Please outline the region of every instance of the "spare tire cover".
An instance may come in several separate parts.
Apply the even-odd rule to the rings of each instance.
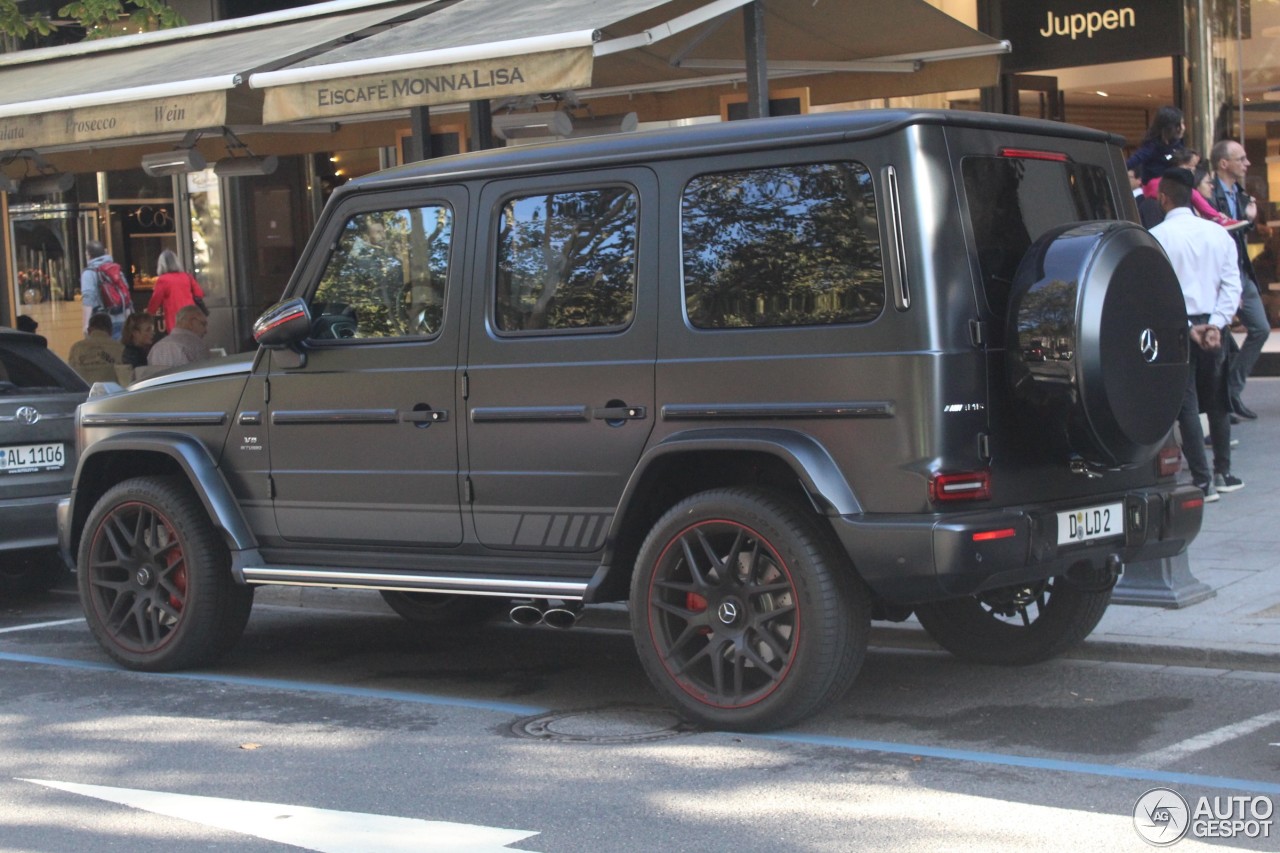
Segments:
[[[1073,224],[1049,230],[1031,246],[1016,272],[1010,299],[1006,343],[1008,371],[1020,418],[1036,431],[1037,443],[1048,453],[1065,461],[1076,455],[1092,465],[1110,468],[1129,467],[1152,459],[1176,420],[1187,382],[1189,337],[1184,299],[1177,278],[1160,245],[1142,228],[1130,222],[1102,221]]]

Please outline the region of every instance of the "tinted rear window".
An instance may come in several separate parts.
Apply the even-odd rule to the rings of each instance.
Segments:
[[[27,395],[35,393],[60,393],[64,391],[86,391],[88,386],[63,362],[55,355],[37,343],[15,339],[0,340],[0,396],[18,394]]]
[[[1033,242],[1049,229],[1063,224],[1082,221],[1118,218],[1104,168],[1068,162],[1006,157],[975,157],[963,159],[962,171],[986,297],[991,310],[998,314],[1004,314],[1014,274],[1024,255]]]

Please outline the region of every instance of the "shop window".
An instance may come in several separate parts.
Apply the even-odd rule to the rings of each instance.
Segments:
[[[767,168],[703,175],[688,182],[682,202],[682,249],[686,307],[691,325],[706,329],[821,325],[870,322],[882,312],[886,297],[875,202],[870,173],[861,163],[843,162]]]
[[[500,332],[514,333],[553,331],[596,331],[620,329],[630,323],[635,306],[636,262],[639,205],[635,190],[628,186],[567,192],[545,193],[512,199],[502,208],[498,245],[495,323]]]
[[[444,205],[363,213],[348,219],[311,303],[312,316],[317,317],[313,337],[320,339],[380,339],[413,336],[434,336],[441,329],[451,243],[452,210]]]

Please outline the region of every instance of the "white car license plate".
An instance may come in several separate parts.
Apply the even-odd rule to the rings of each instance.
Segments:
[[[1058,512],[1058,545],[1075,544],[1109,538],[1122,536],[1124,520],[1123,502],[1088,507],[1066,512]]]
[[[9,473],[22,473],[43,470],[53,470],[62,468],[66,460],[63,442],[43,444],[17,445],[0,447],[0,472]]]

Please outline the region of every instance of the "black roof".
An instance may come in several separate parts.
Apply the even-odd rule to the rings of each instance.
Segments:
[[[467,153],[412,163],[352,180],[340,189],[341,195],[366,189],[383,189],[427,179],[464,179],[480,173],[486,175],[544,169],[549,165],[572,163],[576,166],[597,166],[690,156],[715,151],[725,152],[777,146],[781,138],[798,145],[882,136],[910,125],[942,125],[1122,144],[1122,138],[1105,132],[1063,123],[971,111],[857,110],[715,123],[575,139]]]

